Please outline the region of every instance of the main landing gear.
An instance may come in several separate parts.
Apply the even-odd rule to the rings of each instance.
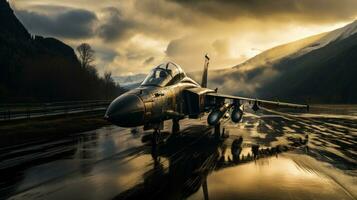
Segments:
[[[220,131],[221,127],[221,125],[222,124],[218,123],[214,126],[214,135],[218,140],[221,136],[221,129]]]
[[[221,123],[217,123],[214,127],[214,135],[216,139],[223,139],[228,137],[227,133],[228,135],[229,133],[227,132],[226,134],[226,130],[225,128],[221,129]]]
[[[163,122],[160,122],[152,124],[151,128],[155,129],[154,130],[152,136],[152,145],[155,146],[158,144],[159,144],[159,143],[161,139],[161,130],[162,130],[164,125]]]
[[[154,145],[158,145],[162,139],[162,136],[161,131],[163,128],[163,123],[157,123],[159,124],[154,124],[154,130],[152,136],[152,144]],[[177,119],[173,119],[172,122],[172,128],[171,133],[174,135],[178,135],[180,131],[180,127],[179,120]]]

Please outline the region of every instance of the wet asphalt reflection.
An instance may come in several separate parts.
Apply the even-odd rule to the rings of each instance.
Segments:
[[[357,195],[357,162],[357,116],[356,107],[344,107],[337,111],[331,111],[322,106],[308,114],[300,113],[284,113],[267,110],[256,113],[249,111],[245,114],[242,122],[238,124],[224,122],[224,135],[221,139],[214,136],[211,128],[207,126],[204,118],[200,120],[182,120],[181,125],[182,130],[178,136],[168,134],[171,123],[166,123],[162,138],[162,143],[155,148],[150,143],[150,132],[144,132],[139,129],[135,130],[110,126],[54,141],[40,141],[14,147],[0,148],[0,199],[356,199]]]

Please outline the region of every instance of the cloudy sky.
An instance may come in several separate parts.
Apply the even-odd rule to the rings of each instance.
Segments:
[[[178,63],[187,71],[201,70],[203,63],[203,56],[205,52],[209,53],[212,59],[210,67],[215,68],[231,67],[242,62],[248,58],[274,46],[340,27],[355,20],[357,16],[357,0],[209,0],[76,0],[10,0],[11,5],[20,19],[32,34],[36,34],[59,38],[74,47],[83,42],[87,42],[95,49],[97,60],[96,66],[100,73],[108,70],[118,75],[145,73],[154,66],[164,61],[171,60]]]

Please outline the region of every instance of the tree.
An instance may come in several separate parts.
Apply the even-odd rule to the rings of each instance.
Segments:
[[[104,72],[104,79],[106,84],[109,84],[114,82],[113,78],[112,77],[112,73],[110,72]]]
[[[95,54],[94,56],[95,51],[92,49],[90,45],[86,43],[83,43],[77,47],[78,58],[82,67],[85,68],[89,68],[87,67],[92,66],[92,64],[95,60]]]
[[[113,90],[117,89],[116,88],[116,85],[112,77],[112,73],[107,71],[108,72],[104,72],[104,77],[105,91],[106,99],[109,99],[109,94],[111,94]]]

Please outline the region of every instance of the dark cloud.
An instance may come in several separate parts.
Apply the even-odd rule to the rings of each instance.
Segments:
[[[167,45],[165,53],[168,58],[182,65],[184,61],[188,62],[189,60],[190,64],[194,65],[193,61],[195,58],[199,58],[204,54],[207,49],[206,46],[199,41],[194,38],[188,37],[183,37],[183,38],[172,40]]]
[[[151,57],[147,58],[143,63],[145,65],[151,64],[155,59],[152,55]]]
[[[98,33],[99,37],[103,39],[104,41],[109,42],[121,39],[123,39],[130,34],[130,29],[133,28],[135,23],[133,21],[125,20],[124,20],[122,15],[120,11],[116,8],[112,7],[104,9],[106,15],[107,15],[104,20],[106,21],[98,28]]]
[[[116,57],[120,56],[120,54],[115,51],[111,49],[95,48],[99,58],[104,62],[107,63],[113,62]]]
[[[109,42],[124,41],[133,36],[140,34],[156,38],[156,39],[163,38],[168,38],[168,36],[177,35],[177,28],[181,28],[177,24],[180,20],[171,21],[171,17],[167,16],[167,12],[173,13],[177,13],[177,10],[169,7],[165,7],[168,3],[162,0],[156,1],[141,0],[139,1],[135,1],[135,5],[133,10],[123,10],[123,8],[109,7],[102,10],[104,16],[102,20],[101,25],[98,29],[98,34],[105,42]],[[160,12],[166,9],[166,12]],[[175,26],[171,26],[174,22]]]
[[[173,57],[182,56],[184,57],[202,55],[208,48],[209,44],[206,44],[196,38],[190,37],[182,37],[184,38],[177,39],[170,41],[167,47],[165,52],[168,57]],[[193,52],[195,52],[195,55],[193,55]]]
[[[167,0],[171,2],[175,2],[184,7],[192,11],[207,15],[220,20],[230,20],[235,19],[238,17],[244,17],[255,18],[259,20],[265,20],[280,17],[283,20],[289,20],[293,21],[298,20],[315,22],[320,21],[331,21],[353,19],[357,13],[357,0],[275,0],[271,1],[263,0]]]
[[[97,20],[96,15],[92,12],[86,10],[78,9],[61,9],[62,7],[57,8],[64,11],[54,14],[56,15],[48,15],[32,11],[32,12],[24,10],[17,10],[16,14],[19,18],[30,31],[31,33],[36,34],[48,36],[52,36],[64,38],[69,38],[73,39],[86,38],[93,36],[94,34],[93,26]]]
[[[165,52],[167,56],[174,56],[181,52],[180,50],[185,47],[181,44],[181,40],[177,39],[178,40],[174,40],[170,41],[167,47]]]
[[[202,23],[198,17],[199,13],[195,13],[187,12],[187,9],[184,8],[178,4],[174,2],[169,1],[165,0],[154,0],[156,1],[148,0],[138,0],[140,1],[135,1],[135,9],[141,12],[150,14],[150,16],[154,18],[158,18],[163,21],[164,20],[175,20],[176,22],[177,23],[182,22],[182,24],[187,25]]]

